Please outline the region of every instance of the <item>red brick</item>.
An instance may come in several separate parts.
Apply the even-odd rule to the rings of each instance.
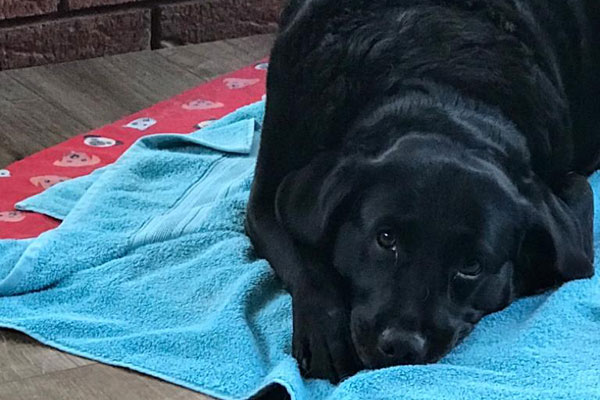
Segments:
[[[150,10],[137,9],[132,11],[114,12],[97,15],[70,18],[0,29],[0,70],[5,69],[54,63],[147,49],[150,47]]]
[[[46,14],[57,11],[59,0],[0,0],[0,20],[12,18]]]
[[[160,26],[159,31],[161,40],[168,40],[184,44],[204,42],[264,33],[274,32],[277,28],[281,0],[200,0],[160,6]]]
[[[95,7],[100,6],[121,4],[138,2],[144,0],[65,0],[66,7],[72,10]]]

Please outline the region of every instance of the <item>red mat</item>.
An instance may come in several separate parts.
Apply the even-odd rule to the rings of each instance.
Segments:
[[[232,73],[226,75],[108,125],[85,134],[78,135],[67,141],[42,151],[10,165],[5,169],[0,169],[0,239],[15,239],[36,237],[43,232],[57,227],[59,222],[46,216],[34,213],[21,212],[14,209],[14,204],[44,190],[61,181],[88,174],[98,168],[114,162],[122,153],[140,137],[158,133],[189,133],[229,113],[242,106],[260,100],[265,93],[265,81],[267,64],[265,60]]]

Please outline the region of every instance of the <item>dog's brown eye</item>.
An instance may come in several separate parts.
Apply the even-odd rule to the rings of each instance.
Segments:
[[[385,249],[393,249],[396,245],[396,238],[394,234],[390,231],[380,231],[377,237],[377,241],[380,246]]]
[[[465,264],[459,269],[459,274],[469,277],[475,277],[479,275],[482,271],[483,269],[480,262],[475,259],[471,259],[473,260],[467,260]]]

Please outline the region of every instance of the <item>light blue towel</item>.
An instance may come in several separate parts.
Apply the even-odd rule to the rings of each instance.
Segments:
[[[0,242],[0,326],[20,330],[49,345],[90,358],[144,372],[220,398],[243,400],[273,382],[285,386],[294,399],[544,399],[600,399],[600,278],[572,282],[553,292],[520,300],[507,309],[484,319],[461,345],[435,365],[395,367],[376,371],[365,371],[335,387],[324,381],[303,381],[291,355],[291,301],[264,260],[257,259],[243,230],[243,218],[252,175],[264,104],[260,103],[241,109],[206,129],[187,135],[158,135],[141,139],[114,164],[86,177],[62,183],[18,205],[20,209],[40,211],[65,220],[60,227],[33,240]],[[593,177],[596,201],[600,200],[600,176]]]

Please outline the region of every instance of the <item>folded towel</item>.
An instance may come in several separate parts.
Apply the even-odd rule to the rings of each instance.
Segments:
[[[272,383],[284,386],[294,399],[600,399],[600,277],[568,283],[558,290],[518,301],[503,311],[486,317],[460,346],[436,365],[402,366],[360,373],[336,387],[322,380],[302,380],[291,352],[291,301],[265,260],[257,259],[243,229],[243,218],[251,181],[264,104],[258,103],[239,110],[207,128],[188,135],[159,135],[142,138],[115,163],[89,176],[65,182],[19,204],[19,209],[42,212],[64,220],[60,227],[29,241],[0,241],[0,325],[26,333],[44,343],[75,354],[140,371],[224,399],[246,399]],[[592,178],[596,202],[599,198],[600,175]]]

